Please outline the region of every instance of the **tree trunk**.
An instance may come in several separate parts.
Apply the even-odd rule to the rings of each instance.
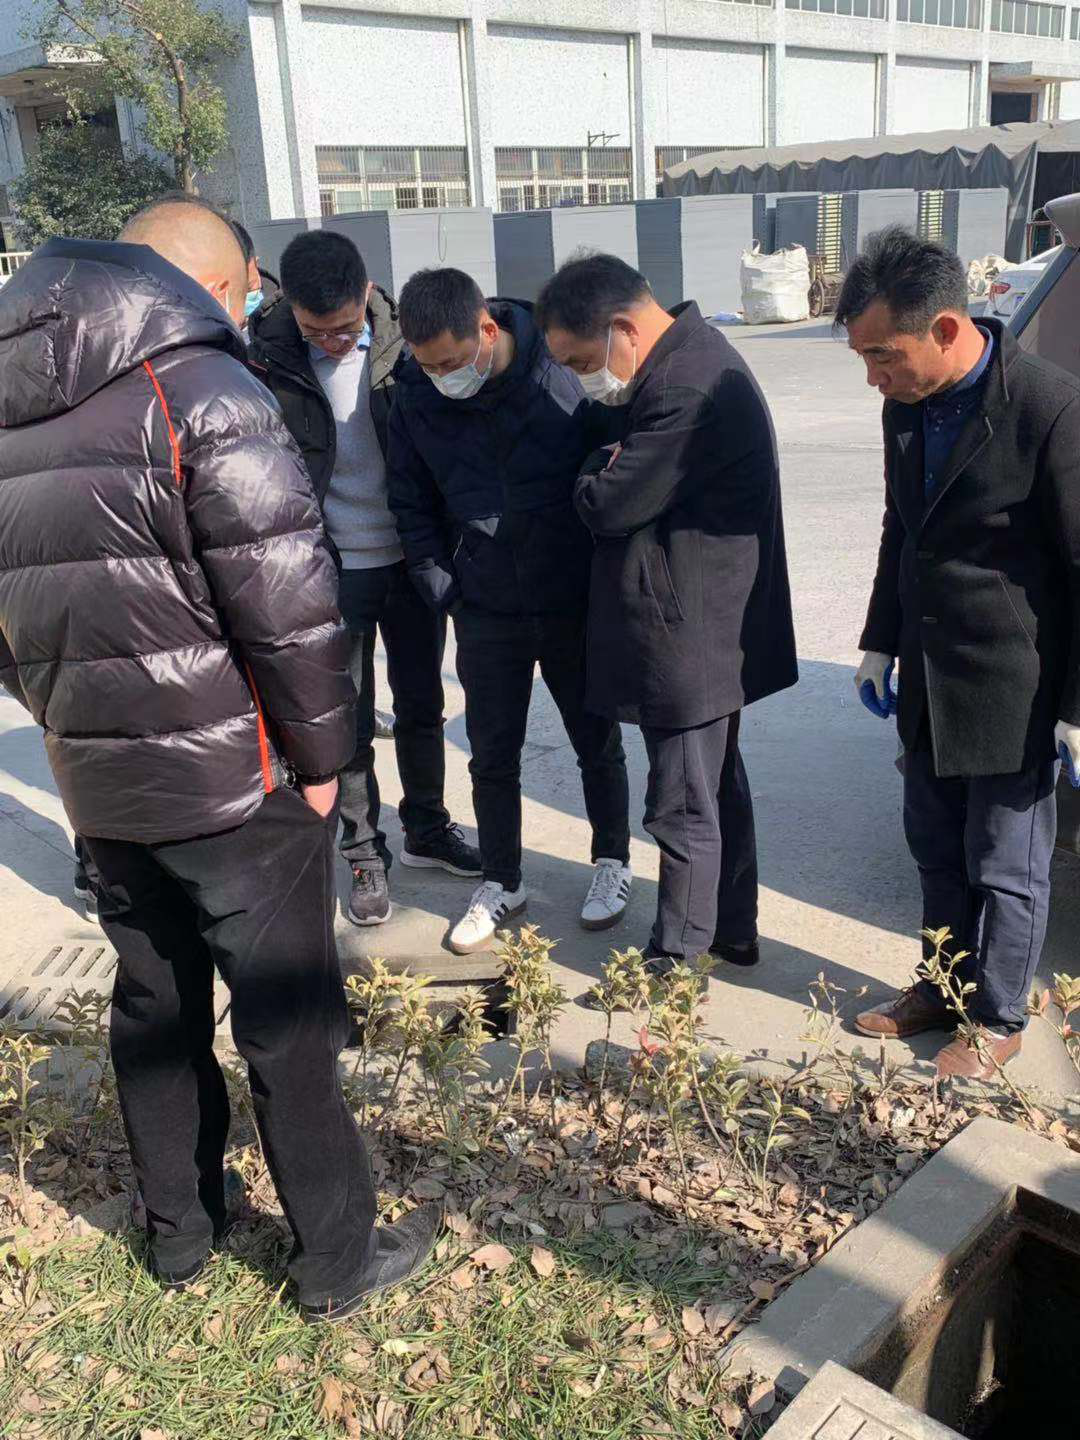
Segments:
[[[173,69],[177,92],[177,106],[180,125],[180,132],[176,147],[176,177],[179,188],[185,192],[195,194],[196,190],[189,149],[188,120],[188,87],[183,63],[175,53],[161,41]]]

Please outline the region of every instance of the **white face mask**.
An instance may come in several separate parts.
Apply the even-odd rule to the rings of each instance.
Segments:
[[[477,367],[476,362],[479,358],[483,341],[481,336],[474,361],[444,375],[432,375],[428,377],[439,392],[448,398],[459,400],[470,398],[480,390],[490,375],[494,360],[494,348],[485,371],[481,372]]]
[[[609,326],[606,355],[603,367],[595,371],[577,375],[587,398],[612,406],[621,403],[624,397],[624,393],[631,383],[636,372],[636,346],[634,350],[634,367],[629,381],[623,381],[607,367],[610,357],[613,327]]]

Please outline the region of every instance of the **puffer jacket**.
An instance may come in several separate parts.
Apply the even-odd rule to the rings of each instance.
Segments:
[[[598,440],[594,411],[608,408],[589,405],[574,374],[553,361],[526,303],[492,300],[487,307],[499,326],[513,335],[516,353],[507,369],[466,400],[443,397],[412,356],[398,364],[387,454],[388,494],[412,580],[431,607],[444,611],[460,600],[471,607],[507,614],[532,615],[582,609],[586,601],[593,541],[573,509],[573,490],[581,465]]]
[[[328,777],[348,762],[355,745],[347,635],[336,607],[336,576],[309,478],[268,391],[245,369],[240,334],[207,291],[144,246],[54,239],[38,251],[0,293],[0,678],[44,728],[48,758],[71,823],[83,835],[152,843],[226,830],[247,819],[290,768],[305,778]]]

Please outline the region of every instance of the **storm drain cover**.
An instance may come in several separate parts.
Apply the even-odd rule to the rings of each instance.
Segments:
[[[14,960],[0,969],[0,1023],[12,1023],[27,1029],[64,1029],[64,1020],[56,1013],[68,996],[95,994],[109,996],[112,992],[117,961],[117,952],[102,938],[53,945],[24,961]],[[214,1006],[217,1023],[221,1024],[228,1007],[228,992],[220,981],[215,985]]]
[[[960,1440],[959,1433],[938,1423],[835,1362],[827,1361],[798,1395],[782,1416],[769,1430],[770,1440]]]
[[[53,946],[24,963],[12,963],[0,979],[0,1020],[28,1027],[59,1025],[55,1017],[56,1010],[68,994],[111,994],[117,953],[101,939]]]

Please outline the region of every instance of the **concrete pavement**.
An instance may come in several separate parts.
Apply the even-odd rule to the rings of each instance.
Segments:
[[[861,366],[820,322],[784,328],[731,328],[726,332],[752,365],[771,403],[782,449],[784,499],[802,678],[798,688],[750,709],[743,721],[743,744],[757,810],[761,862],[763,962],[755,971],[724,970],[710,986],[708,1027],[717,1044],[779,1062],[801,1054],[808,987],[820,970],[848,991],[868,985],[870,1003],[906,981],[918,957],[919,890],[902,834],[895,728],[873,718],[857,702],[851,680],[875,557],[882,509],[880,398],[866,386]],[[632,790],[634,896],[626,919],[607,935],[586,935],[576,921],[589,876],[589,839],[574,759],[552,702],[537,680],[523,770],[528,918],[560,943],[555,956],[558,978],[573,999],[592,983],[611,945],[645,944],[655,903],[656,850],[640,827],[645,779],[644,749],[636,730],[625,731]],[[0,704],[0,987],[53,947],[98,938],[73,907],[70,852],[65,820],[45,764],[40,736],[13,701]],[[469,895],[469,881],[396,867],[391,875],[396,913],[389,925],[370,932],[342,925],[342,954],[434,953]],[[1059,856],[1044,973],[1080,970],[1074,939],[1080,925],[1080,862]],[[448,804],[455,818],[472,827],[462,695],[455,676],[452,643],[446,656]],[[1055,1093],[1075,1090],[1075,1075],[1049,1030],[1033,1025],[1011,1074]],[[572,1002],[556,1036],[560,1057],[579,1064],[587,1041],[602,1032],[601,1017]],[[380,777],[390,807],[399,796],[392,744],[379,741]],[[937,1048],[933,1037],[891,1049],[898,1056],[924,1062]],[[400,848],[396,813],[387,808],[391,849]],[[629,1042],[633,1029],[626,1018],[615,1037]],[[389,699],[380,670],[381,701]]]

